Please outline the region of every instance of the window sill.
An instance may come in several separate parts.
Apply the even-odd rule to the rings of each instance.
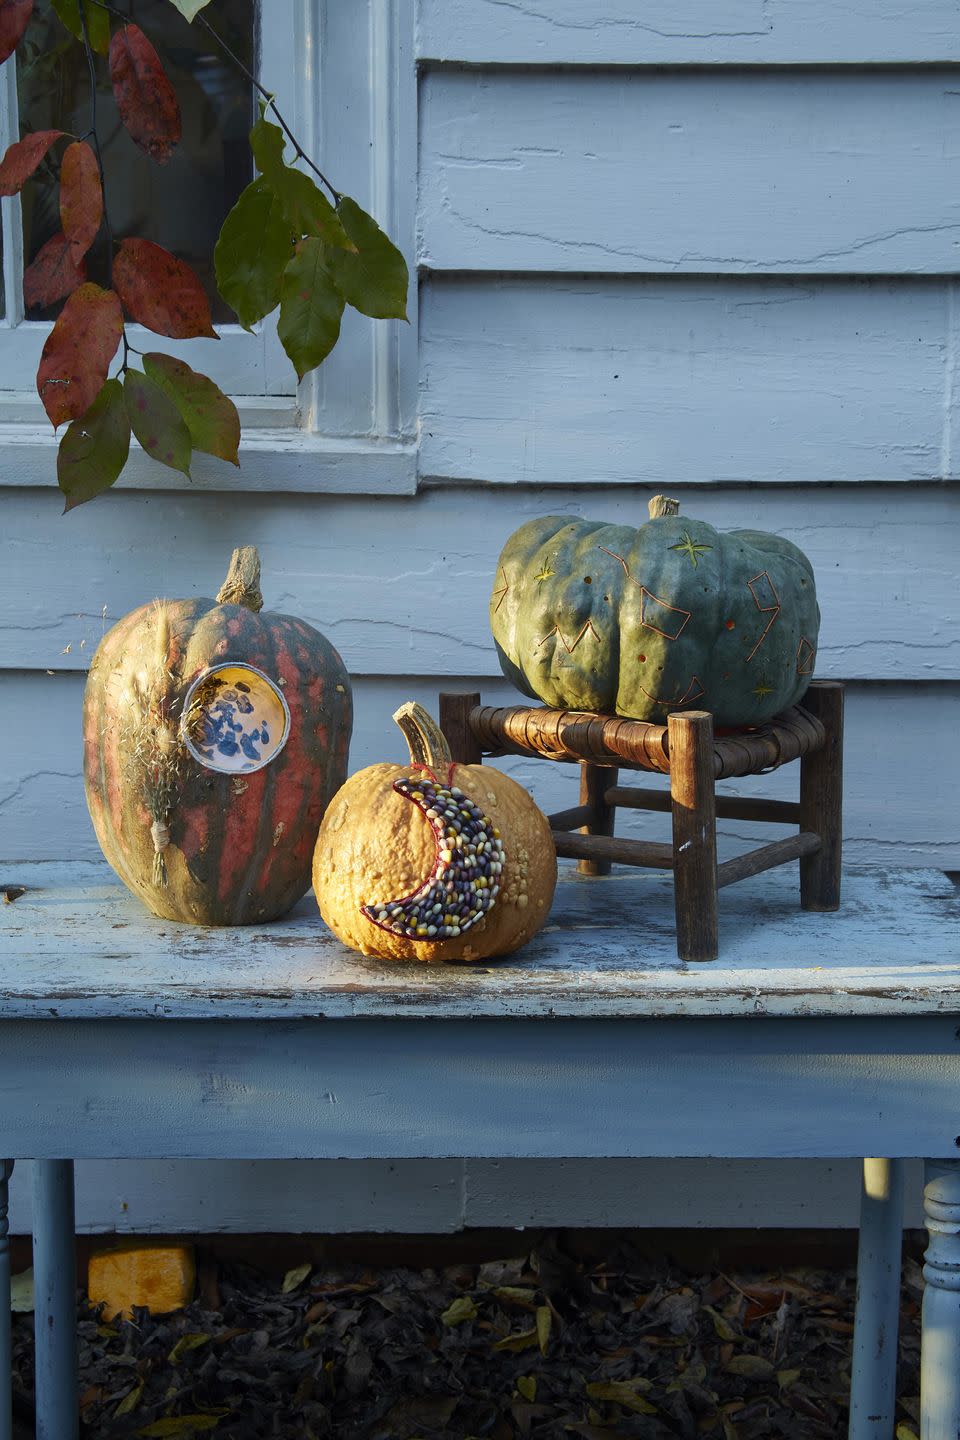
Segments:
[[[116,489],[152,491],[310,493],[389,495],[413,495],[417,488],[417,446],[411,443],[313,435],[286,422],[281,408],[257,416],[255,407],[240,406],[245,422],[240,452],[240,468],[196,452],[190,479],[153,461],[133,441],[128,462]],[[44,488],[57,486],[55,455],[59,439],[43,421],[4,418],[0,420],[0,488]]]

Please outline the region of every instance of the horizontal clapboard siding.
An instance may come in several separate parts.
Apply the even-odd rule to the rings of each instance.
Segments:
[[[421,325],[421,472],[427,476],[544,484],[893,481],[930,479],[953,473],[960,456],[956,443],[957,399],[953,392],[954,285],[941,280],[880,280],[511,276],[433,275],[423,286]]]
[[[50,536],[58,521],[55,495],[40,491],[9,492],[4,501],[8,563],[0,569],[0,667],[45,670],[85,670],[105,627],[148,598],[216,594],[233,546],[255,542],[261,550],[266,607],[299,615],[322,630],[336,645],[352,675],[500,675],[487,619],[499,551],[512,530],[537,514],[571,513],[623,524],[643,523],[651,488],[599,489],[586,484],[558,495],[518,486],[493,493],[473,487],[426,488],[414,502],[401,498],[235,496],[228,513],[217,496],[117,494],[69,515],[70,564]],[[814,564],[823,619],[817,674],[839,678],[897,681],[960,678],[960,627],[956,625],[959,492],[953,487],[778,487],[690,492],[673,486],[684,509],[721,527],[776,530],[802,546]]]
[[[429,70],[421,81],[421,263],[429,268],[674,273],[936,273],[955,271],[960,253],[960,83],[952,71],[730,72],[714,69],[689,72],[563,70],[530,72]]]
[[[621,65],[840,64],[960,61],[960,30],[956,0],[729,0],[583,0],[420,0],[418,51],[422,58],[485,64]]]

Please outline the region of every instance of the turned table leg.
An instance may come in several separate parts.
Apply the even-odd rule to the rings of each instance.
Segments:
[[[8,1182],[13,1169],[14,1161],[9,1159],[0,1159],[0,1440],[12,1440],[12,1364],[10,1286],[10,1260],[8,1230]]]
[[[868,1157],[863,1162],[855,1324],[848,1440],[889,1440],[894,1432],[903,1214],[903,1161]]]
[[[682,961],[706,961],[718,958],[717,850],[716,843],[715,781],[712,714],[692,711],[668,715],[668,730],[673,838],[675,906],[678,956]]]
[[[925,1222],[929,1237],[924,1266],[925,1287],[922,1309],[921,1375],[921,1440],[956,1440],[960,1432],[960,1162],[927,1162],[924,1196]]]
[[[34,1161],[33,1218],[33,1245],[35,1301],[36,1440],[76,1440],[78,1433],[78,1387],[76,1321],[76,1277],[73,1161],[69,1160]]]

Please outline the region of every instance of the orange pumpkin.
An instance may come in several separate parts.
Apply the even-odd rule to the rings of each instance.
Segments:
[[[556,883],[556,855],[549,824],[524,787],[491,766],[453,764],[446,740],[430,716],[418,705],[407,703],[393,717],[408,741],[409,764],[376,764],[353,775],[331,800],[318,835],[313,868],[314,887],[323,920],[346,945],[364,954],[389,959],[429,962],[476,961],[510,954],[534,936],[547,919]]]

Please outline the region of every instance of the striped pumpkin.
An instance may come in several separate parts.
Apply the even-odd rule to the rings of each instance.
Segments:
[[[84,696],[84,771],[88,807],[103,854],[126,885],[160,917],[206,925],[238,925],[271,920],[284,914],[309,888],[313,847],[326,804],[346,778],[352,715],[351,685],[339,655],[323,636],[301,620],[261,611],[257,550],[247,546],[235,552],[228,576],[216,599],[157,601],[130,613],[104,636],[91,665]],[[270,726],[257,708],[261,700],[270,710]]]

